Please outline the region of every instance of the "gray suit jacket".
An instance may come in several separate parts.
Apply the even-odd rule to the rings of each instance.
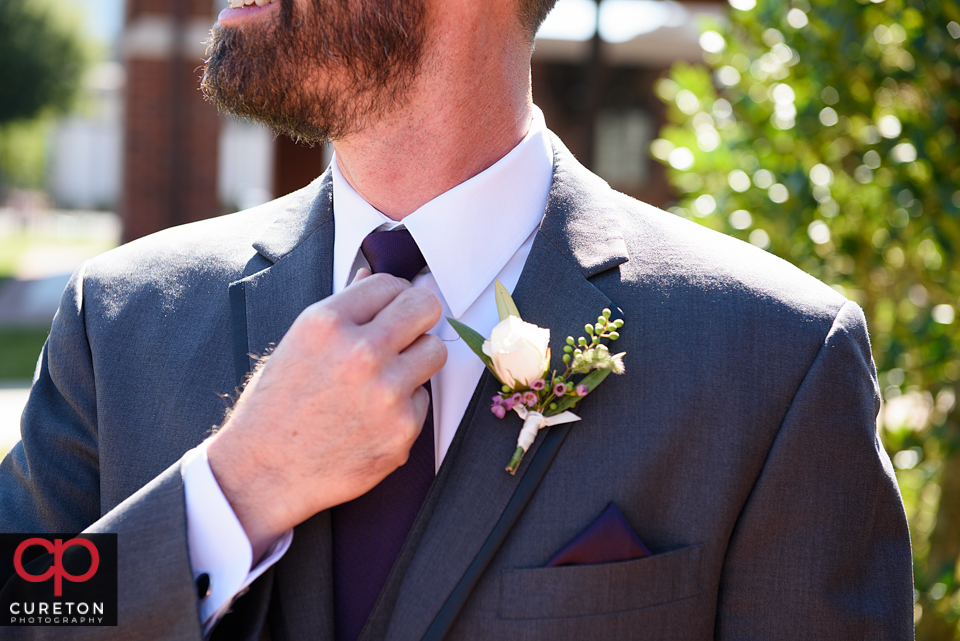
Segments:
[[[497,384],[485,373],[417,522],[364,633],[364,639],[421,639],[441,613],[451,639],[912,639],[911,553],[907,525],[891,466],[875,434],[878,389],[861,309],[819,282],[769,254],[618,194],[582,167],[556,139],[555,173],[547,210],[514,296],[526,320],[551,329],[553,354],[606,306],[626,319],[617,349],[626,351],[627,374],[610,378],[578,408],[583,421],[539,437],[515,477],[503,472],[519,431],[520,419],[499,421],[487,408]],[[330,177],[327,173],[304,190],[255,209],[162,232],[93,259],[75,274],[61,302],[22,423],[23,439],[0,466],[0,527],[4,531],[119,532],[120,627],[70,629],[70,638],[199,639],[201,634],[186,541],[180,458],[219,422],[247,357],[280,340],[302,308],[330,294],[334,227]],[[262,627],[276,639],[331,638],[333,629],[329,515],[322,512],[297,528],[290,552],[239,601],[217,632],[225,638],[256,638]],[[549,557],[593,521],[612,500],[654,556],[630,562],[544,568]],[[64,638],[65,628],[0,628],[1,638]],[[463,607],[445,606],[454,593]]]

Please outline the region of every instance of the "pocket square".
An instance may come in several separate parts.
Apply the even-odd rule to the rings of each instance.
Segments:
[[[599,517],[560,550],[547,562],[546,567],[607,563],[631,560],[650,556],[651,554],[634,532],[615,504],[611,502]]]

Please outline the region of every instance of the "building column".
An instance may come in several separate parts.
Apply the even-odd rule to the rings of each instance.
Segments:
[[[206,37],[215,20],[211,0],[128,0],[123,46],[127,78],[124,127],[123,174],[120,210],[124,225],[123,240],[129,241],[165,228],[221,214],[217,191],[218,143],[221,119],[214,106],[204,101],[199,86]]]

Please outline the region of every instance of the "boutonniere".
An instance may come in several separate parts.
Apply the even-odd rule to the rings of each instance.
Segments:
[[[453,319],[447,318],[451,325],[501,384],[501,390],[492,400],[491,411],[501,420],[512,410],[524,421],[517,443],[517,447],[505,470],[514,475],[524,455],[534,441],[539,430],[545,427],[580,420],[571,410],[611,373],[621,374],[624,370],[622,358],[626,352],[612,355],[603,340],[616,341],[619,337],[618,331],[623,325],[622,319],[610,320],[611,310],[604,309],[595,324],[584,325],[587,336],[567,337],[562,360],[566,367],[562,374],[550,369],[549,329],[540,327],[522,320],[514,302],[504,286],[497,280],[495,287],[500,322],[493,329],[489,338],[485,339],[476,331]]]

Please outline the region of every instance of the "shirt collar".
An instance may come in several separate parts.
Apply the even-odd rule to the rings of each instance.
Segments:
[[[521,142],[492,166],[427,203],[403,219],[402,223],[415,239],[450,310],[456,318],[460,318],[497,275],[539,224],[545,210],[553,175],[553,152],[542,113],[536,107],[529,131]],[[334,292],[342,289],[352,274],[359,247],[365,236],[379,227],[392,228],[399,225],[366,202],[343,177],[334,158],[332,165],[335,228],[334,253]]]

